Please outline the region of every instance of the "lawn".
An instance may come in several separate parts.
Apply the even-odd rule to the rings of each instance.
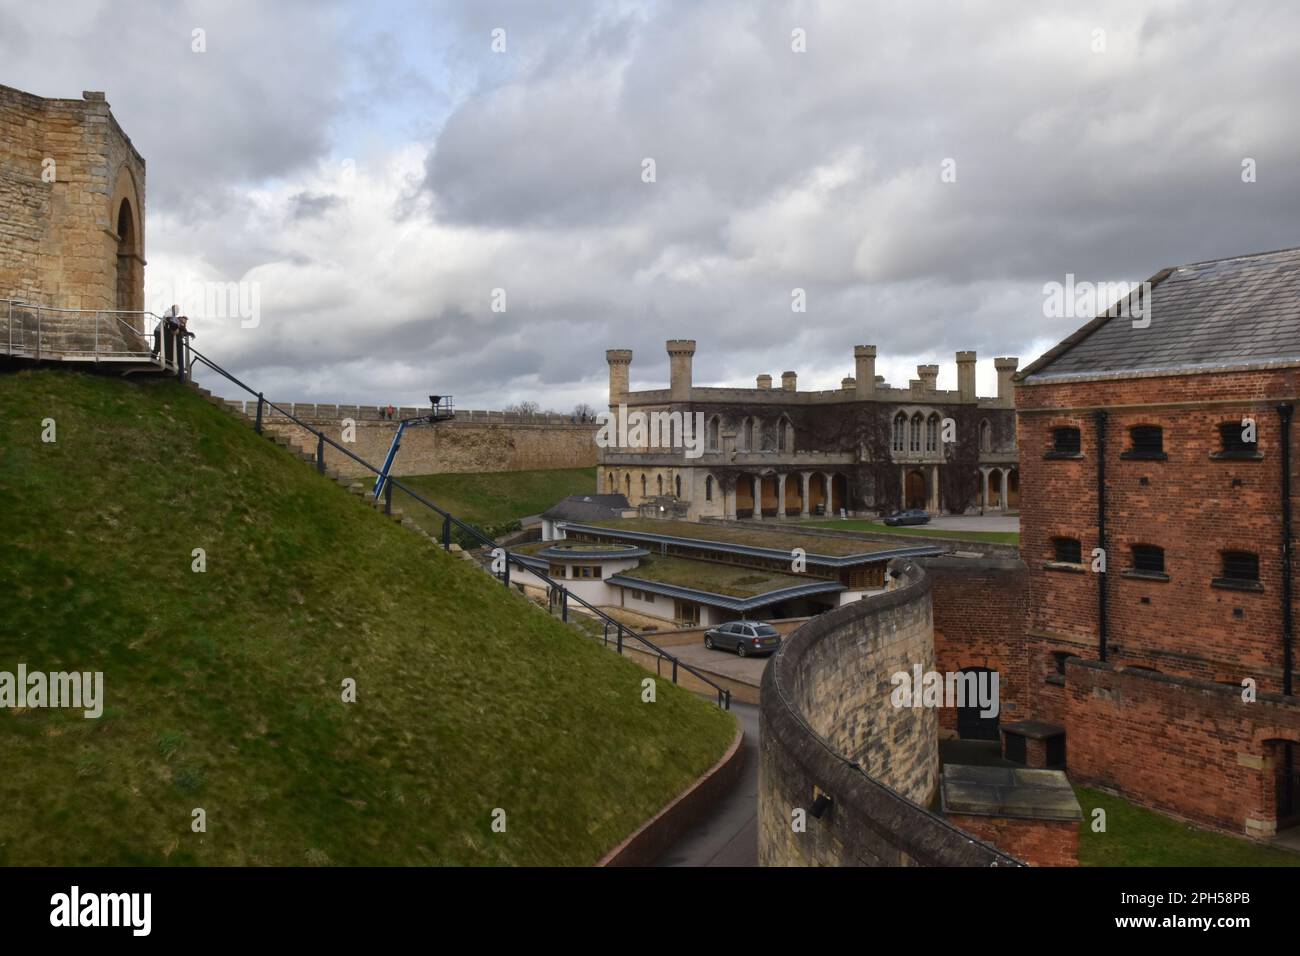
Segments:
[[[1194,827],[1131,803],[1121,798],[1088,788],[1076,787],[1075,791],[1085,817],[1080,827],[1079,862],[1085,866],[1155,866],[1188,867],[1215,866],[1300,866],[1300,854],[1262,845],[1243,839]],[[1095,807],[1105,809],[1106,833],[1094,833],[1091,823]]]
[[[391,521],[190,390],[171,382],[150,384],[44,370],[0,376],[0,493],[5,501],[0,556],[0,670],[103,672],[106,709],[97,720],[67,709],[0,709],[0,865],[423,865],[584,865],[593,863],[716,762],[734,737],[734,718],[707,702],[661,680],[654,705],[640,702],[645,671],[552,619],[477,569]],[[41,442],[44,419],[54,419],[57,441]],[[356,702],[341,700],[346,679],[356,681]],[[206,832],[192,830],[195,808],[206,813]],[[491,827],[497,808],[505,811],[505,833]],[[508,510],[536,510],[520,495]],[[192,569],[201,547],[206,570]]]
[[[595,467],[587,468],[463,474],[442,474],[398,477],[401,483],[408,485],[425,498],[462,520],[494,536],[524,517],[541,513],[567,496],[593,493],[596,486]],[[436,515],[399,490],[395,490],[393,503],[431,532],[440,533],[441,524]],[[373,488],[373,478],[366,484]]]
[[[845,519],[843,520],[811,521],[802,523],[815,527],[822,527],[845,531],[856,531],[900,535],[941,538],[987,543],[1005,544],[1019,546],[1019,532],[1007,532],[946,530],[914,526],[891,527],[878,522],[864,519]]]

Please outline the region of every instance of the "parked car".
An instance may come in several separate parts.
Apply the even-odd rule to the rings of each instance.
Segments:
[[[888,526],[915,525],[929,524],[930,514],[922,508],[905,510],[884,519],[883,523]]]
[[[742,658],[753,654],[769,654],[780,648],[781,634],[769,624],[757,621],[735,621],[707,630],[704,639],[705,648],[733,650]]]

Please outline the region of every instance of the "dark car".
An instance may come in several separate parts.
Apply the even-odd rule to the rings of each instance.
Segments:
[[[705,648],[732,650],[742,657],[754,654],[765,654],[774,652],[780,646],[781,636],[775,628],[768,624],[756,621],[737,621],[724,624],[706,631],[704,640]]]
[[[918,508],[902,511],[883,520],[884,524],[888,526],[915,525],[928,524],[931,516],[923,509]]]

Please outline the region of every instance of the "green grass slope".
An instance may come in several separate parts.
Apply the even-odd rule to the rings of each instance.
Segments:
[[[716,762],[735,733],[731,715],[662,681],[654,704],[641,703],[643,670],[547,617],[479,571],[370,509],[242,424],[175,383],[143,384],[58,372],[27,372],[0,377],[0,671],[103,671],[106,706],[99,720],[65,709],[0,709],[0,864],[590,864]],[[57,442],[41,442],[42,419],[55,419]],[[357,702],[341,701],[344,678],[357,681]],[[206,811],[207,832],[192,832],[193,809]],[[191,570],[195,547],[206,550],[206,572]],[[505,810],[506,833],[492,832],[495,808]]]
[[[593,493],[596,486],[595,467],[584,468],[465,474],[442,474],[399,477],[399,481],[464,521],[492,534],[514,526],[521,518],[540,513],[570,495]],[[393,504],[409,515],[431,533],[441,535],[441,519],[434,513],[414,502],[403,491],[394,492]],[[365,483],[373,488],[373,477]]]

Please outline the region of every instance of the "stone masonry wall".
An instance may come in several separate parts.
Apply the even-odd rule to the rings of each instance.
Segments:
[[[929,579],[917,565],[894,561],[895,586],[891,590],[816,617],[789,637],[764,671],[760,709],[759,860],[761,865],[1015,865],[1014,859],[958,830],[927,809],[938,783],[937,719],[935,711],[892,706],[890,674],[917,664],[931,670],[934,662]],[[810,809],[820,793],[833,801],[819,820]],[[807,810],[806,831],[795,832],[792,823],[795,808]]]
[[[596,464],[595,424],[574,424],[565,416],[538,416],[531,420],[517,419],[510,421],[500,412],[465,412],[455,420],[407,429],[392,472],[396,476],[447,473],[471,473],[592,467]],[[350,406],[293,406],[293,414],[342,444],[344,418],[353,418],[355,442],[346,446],[358,456],[378,467],[382,466],[398,426],[397,420],[380,420],[378,408]],[[316,438],[281,415],[265,411],[264,429],[290,438],[303,452],[316,453]],[[373,473],[327,445],[324,462],[351,477],[370,477]],[[241,406],[249,416],[256,415],[256,401]],[[397,418],[416,415],[412,407],[398,410]],[[290,403],[276,403],[289,409]]]
[[[144,196],[145,164],[114,119],[102,93],[86,93],[80,100],[46,99],[0,85],[0,297],[53,308],[89,310],[141,309],[143,305]],[[118,242],[117,219],[122,199],[129,199],[134,235],[127,250]],[[119,251],[127,254],[131,264],[129,288],[119,293]],[[51,183],[42,178],[46,160],[53,160],[55,177]]]

